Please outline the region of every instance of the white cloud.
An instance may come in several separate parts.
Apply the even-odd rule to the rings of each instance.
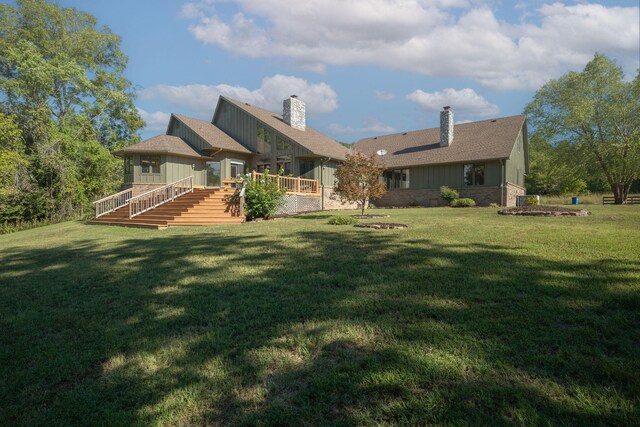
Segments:
[[[396,130],[392,127],[378,120],[374,119],[368,119],[364,121],[364,126],[360,128],[355,128],[348,126],[344,126],[337,124],[332,124],[328,126],[328,131],[333,134],[337,134],[341,135],[348,134],[355,134],[359,133],[370,134],[381,134],[394,132]]]
[[[200,117],[211,117],[215,108],[219,95],[226,96],[279,113],[282,108],[282,101],[295,93],[305,103],[307,112],[310,116],[325,114],[335,111],[338,107],[337,94],[327,83],[309,83],[305,80],[294,76],[275,75],[263,79],[260,88],[252,90],[241,86],[233,86],[225,84],[211,85],[194,84],[181,86],[159,85],[143,89],[138,93],[139,99],[150,100],[161,100],[167,102],[180,111],[187,109],[190,113]]]
[[[628,73],[634,73],[639,64],[637,52],[640,48],[639,7],[616,7],[590,3],[571,5],[560,3],[547,4],[513,23],[498,20],[493,11],[482,2],[461,0],[308,0],[300,3],[287,0],[228,0],[235,4],[236,12],[231,18],[224,18],[212,9],[212,0],[199,3],[191,3],[183,9],[183,15],[192,17],[194,23],[188,28],[196,38],[207,44],[214,44],[237,54],[253,57],[286,57],[302,68],[323,72],[328,65],[373,65],[434,76],[471,78],[488,87],[501,89],[534,88],[570,69],[581,68],[598,51],[617,58]],[[453,14],[451,8],[462,8]]]
[[[382,101],[390,101],[394,99],[395,99],[395,95],[391,93],[379,90],[374,91],[375,98]]]
[[[148,112],[138,107],[138,112],[145,123],[144,130],[148,132],[162,132],[166,131],[169,121],[170,117],[170,113],[160,112],[161,111],[152,112]]]
[[[436,112],[441,110],[445,106],[451,106],[454,113],[458,113],[460,117],[469,118],[480,118],[496,116],[499,112],[498,106],[489,102],[484,98],[476,93],[473,89],[467,88],[459,90],[449,88],[439,91],[428,93],[421,90],[417,90],[407,95],[407,99],[418,104],[423,110]]]

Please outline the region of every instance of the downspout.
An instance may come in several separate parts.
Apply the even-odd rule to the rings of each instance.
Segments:
[[[501,194],[500,205],[504,207],[504,202],[505,182],[505,164],[504,159],[500,159],[501,169]]]
[[[324,174],[324,170],[325,164],[332,160],[331,156],[320,160],[321,168],[320,178],[321,196],[321,210],[324,211],[324,201],[325,195],[323,178]]]

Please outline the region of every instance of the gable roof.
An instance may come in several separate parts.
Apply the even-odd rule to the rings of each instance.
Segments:
[[[317,155],[328,157],[335,159],[344,160],[346,155],[351,150],[307,125],[304,131],[293,128],[284,122],[282,116],[267,110],[236,100],[221,95],[214,116],[214,122],[222,101],[225,101],[239,108],[277,131]]]
[[[207,143],[211,146],[210,150],[217,149],[222,149],[242,153],[250,154],[252,152],[213,124],[205,121],[177,114],[173,113],[172,117],[178,120],[191,129]]]
[[[526,117],[522,115],[515,116],[454,125],[454,139],[449,147],[440,147],[440,128],[435,128],[361,139],[354,144],[354,150],[369,154],[373,154],[382,149],[386,149],[388,153],[385,157],[384,162],[387,168],[484,160],[509,158],[520,131],[525,123]]]
[[[199,152],[186,141],[184,139],[170,135],[159,135],[129,146],[114,153],[119,156],[126,154],[140,153],[157,154],[172,154],[189,157],[199,158],[203,157]]]

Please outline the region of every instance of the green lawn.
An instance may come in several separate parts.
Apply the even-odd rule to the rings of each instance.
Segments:
[[[0,425],[225,425],[388,425],[393,424],[484,425],[637,425],[640,415],[640,206],[592,206],[593,215],[586,218],[499,217],[491,208],[455,209],[446,208],[385,210],[391,221],[409,224],[408,230],[372,230],[326,224],[329,213],[236,226],[150,230],[87,225],[71,222],[0,236]]]

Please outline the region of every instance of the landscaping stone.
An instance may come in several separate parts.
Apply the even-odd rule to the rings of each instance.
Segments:
[[[404,229],[408,228],[408,225],[404,224],[394,223],[364,223],[362,224],[357,224],[353,226],[356,227],[361,228],[384,229]]]
[[[497,214],[504,215],[531,216],[587,216],[592,213],[584,209],[577,209],[554,206],[523,206],[521,207],[516,207],[507,209],[499,210]]]

